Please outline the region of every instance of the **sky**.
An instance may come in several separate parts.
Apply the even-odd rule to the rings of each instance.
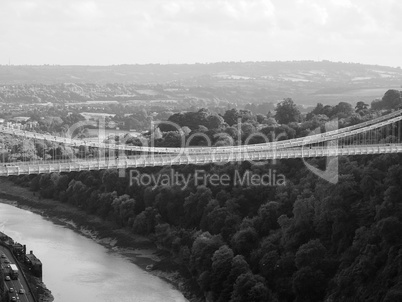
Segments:
[[[257,61],[324,60],[384,65],[393,67],[402,66],[402,1],[396,0],[207,0],[0,0],[0,64],[29,65],[55,64],[60,65],[103,65],[159,63],[163,64],[196,63],[208,63],[226,61]]]

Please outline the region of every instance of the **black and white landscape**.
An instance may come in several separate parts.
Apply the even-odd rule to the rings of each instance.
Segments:
[[[0,296],[0,301],[130,301],[153,302],[206,301],[231,302],[402,301],[402,55],[402,4],[397,1],[239,0],[132,0],[18,0],[3,0],[0,4]],[[41,274],[35,273],[29,259],[41,262]]]

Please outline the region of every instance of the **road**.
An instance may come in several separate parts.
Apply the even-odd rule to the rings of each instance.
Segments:
[[[10,297],[16,297],[16,301],[23,302],[33,302],[35,301],[32,295],[29,290],[27,282],[23,276],[21,272],[19,272],[19,276],[17,280],[4,281],[5,283],[5,289],[9,291],[9,287],[14,289],[14,293],[9,293]],[[11,263],[16,263],[16,260],[13,254],[6,248],[2,246],[0,246],[0,255],[5,254],[8,259]],[[25,290],[25,294],[18,294],[19,289],[23,289]],[[2,261],[3,263],[3,258]]]

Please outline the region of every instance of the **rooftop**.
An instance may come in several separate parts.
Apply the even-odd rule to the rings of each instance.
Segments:
[[[26,258],[33,264],[41,264],[41,262],[34,254],[30,253],[31,254],[26,254]]]

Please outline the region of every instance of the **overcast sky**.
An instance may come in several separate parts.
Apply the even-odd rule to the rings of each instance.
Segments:
[[[23,64],[98,65],[148,63],[200,63],[226,61],[324,60],[365,63],[393,66],[402,66],[402,1],[397,0],[209,0],[30,0],[0,0],[0,64]]]

